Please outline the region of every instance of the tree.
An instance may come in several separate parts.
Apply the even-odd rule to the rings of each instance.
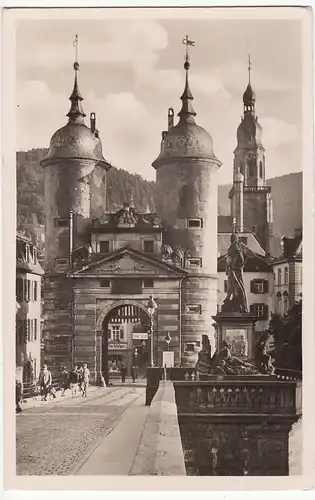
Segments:
[[[281,368],[302,371],[302,300],[299,300],[288,312],[287,316],[282,317],[277,314],[272,315],[268,329],[270,333],[274,338],[275,345],[272,354],[275,360],[275,368]]]

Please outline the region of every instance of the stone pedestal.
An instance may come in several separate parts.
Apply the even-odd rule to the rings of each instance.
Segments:
[[[300,418],[302,403],[301,396],[302,386],[301,382],[280,380],[275,376],[255,375],[257,376],[237,376],[211,377],[207,382],[174,382],[181,437],[184,450],[187,475],[214,476],[284,476],[289,474],[289,434],[293,425]]]
[[[260,318],[248,313],[224,313],[222,312],[212,317],[216,321],[217,327],[217,337],[216,341],[217,343],[216,348],[219,349],[223,341],[227,341],[231,347],[231,354],[241,359],[251,358],[255,358],[255,347],[258,339],[255,330],[255,322]]]

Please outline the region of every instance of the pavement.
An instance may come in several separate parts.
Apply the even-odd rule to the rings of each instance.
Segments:
[[[57,392],[57,399],[45,402],[31,399],[22,405],[23,411],[16,415],[16,475],[64,475],[111,474],[128,475],[138,448],[145,419],[148,409],[145,405],[145,389],[143,381],[139,381],[133,384],[127,380],[124,385],[117,380],[114,385],[103,388],[91,387],[86,398],[80,395],[72,399],[70,390],[64,398]]]

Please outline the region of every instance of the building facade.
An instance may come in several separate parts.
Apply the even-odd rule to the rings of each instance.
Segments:
[[[282,316],[287,315],[288,311],[294,306],[294,304],[302,300],[302,273],[303,269],[302,264],[302,251],[303,247],[302,242],[302,234],[301,230],[296,230],[294,238],[283,238],[283,251],[281,256],[272,262],[274,285],[274,312]]]
[[[25,382],[32,382],[38,377],[41,364],[41,291],[43,270],[38,261],[36,248],[29,239],[19,234],[16,239],[16,360],[17,376],[20,381]]]
[[[45,213],[46,217],[45,246],[44,311],[45,360],[54,371],[65,365],[87,363],[95,381],[106,378],[124,362],[129,370],[134,362],[144,368],[150,363],[161,364],[164,350],[174,352],[173,365],[185,365],[196,362],[202,335],[206,331],[211,335],[212,315],[216,314],[217,294],[217,240],[212,236],[217,234],[217,193],[216,172],[220,164],[214,154],[211,136],[196,123],[188,77],[190,63],[186,55],[185,69],[186,79],[178,125],[174,125],[174,111],[169,109],[168,131],[163,132],[160,154],[153,164],[157,174],[157,213],[138,213],[131,199],[116,213],[106,213],[106,173],[111,165],[103,158],[102,148],[95,122],[95,113],[91,115],[90,127],[86,126],[77,74],[79,67],[75,62],[75,78],[68,123],[52,136],[48,156],[41,163],[45,172]],[[151,295],[158,308],[151,317],[148,303]],[[153,324],[153,338],[148,338],[148,332]],[[153,345],[153,360],[149,359]]]

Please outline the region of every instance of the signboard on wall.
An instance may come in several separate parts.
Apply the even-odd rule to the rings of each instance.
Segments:
[[[108,349],[111,350],[116,349],[114,350],[121,349],[127,349],[127,343],[111,342],[109,342],[108,345]]]
[[[139,333],[137,332],[133,332],[132,335],[133,340],[147,340],[148,338],[148,333],[146,332]]]
[[[166,365],[167,368],[172,367],[174,367],[174,352],[172,351],[163,351],[163,367],[165,367]]]

